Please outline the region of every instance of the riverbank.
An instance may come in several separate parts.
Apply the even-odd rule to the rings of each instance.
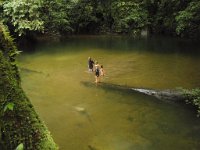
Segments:
[[[8,30],[0,23],[0,35],[1,39],[0,43],[1,47],[0,54],[0,74],[1,78],[0,87],[0,132],[1,130],[0,137],[0,144],[1,148],[6,150],[15,149],[19,145],[27,150],[32,150],[49,149],[54,150],[58,149],[57,145],[54,142],[49,131],[38,115],[35,111],[33,106],[25,94],[21,87],[21,83],[17,65],[16,64],[15,60],[18,53],[17,49],[14,44],[12,39],[9,35]]]

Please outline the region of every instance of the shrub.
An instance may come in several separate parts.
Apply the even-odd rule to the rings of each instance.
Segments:
[[[186,103],[194,105],[197,109],[197,116],[200,117],[200,88],[196,88],[191,90],[184,89],[184,95],[186,98]]]

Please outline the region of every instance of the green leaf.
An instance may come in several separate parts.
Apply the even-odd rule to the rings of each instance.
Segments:
[[[5,111],[9,110],[13,111],[14,107],[14,103],[9,102],[4,108],[4,112],[7,112]]]
[[[24,150],[24,146],[22,142],[21,144],[19,144],[15,150]]]

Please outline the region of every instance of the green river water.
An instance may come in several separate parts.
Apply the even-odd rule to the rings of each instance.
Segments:
[[[28,47],[31,52],[23,52],[19,58],[19,66],[21,69],[22,85],[27,95],[30,99],[41,118],[47,125],[55,141],[62,150],[169,150],[200,150],[200,119],[196,117],[196,111],[185,105],[161,101],[153,97],[144,95],[136,92],[126,91],[109,87],[104,87],[100,84],[96,86],[94,82],[94,73],[87,73],[87,59],[89,55],[103,65],[106,72],[105,77],[101,79],[102,82],[133,87],[156,89],[174,89],[178,87],[191,88],[200,87],[200,43],[161,37],[145,39],[133,39],[125,37],[87,36],[79,36],[58,40],[43,42]]]

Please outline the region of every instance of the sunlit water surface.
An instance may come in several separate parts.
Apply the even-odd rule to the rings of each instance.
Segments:
[[[200,150],[200,121],[193,110],[184,105],[160,101],[155,98],[138,93],[118,89],[104,86],[100,84],[96,86],[94,82],[94,74],[87,72],[87,59],[89,55],[103,65],[107,75],[100,81],[118,85],[156,89],[173,89],[178,87],[191,88],[200,86],[200,46],[198,43],[168,38],[134,39],[123,37],[110,37],[80,36],[78,37],[67,38],[60,41],[43,42],[29,47],[30,53],[24,52],[19,58],[19,65],[21,69],[22,85],[27,95],[30,99],[39,115],[46,124],[51,132],[55,141],[59,146],[61,150],[169,150]]]

